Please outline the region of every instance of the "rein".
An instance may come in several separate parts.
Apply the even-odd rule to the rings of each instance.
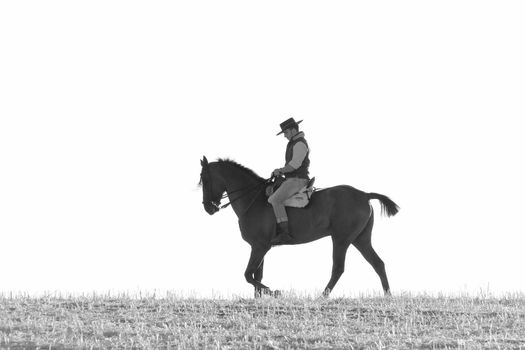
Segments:
[[[218,209],[223,209],[227,207],[233,203],[246,195],[252,191],[256,189],[261,186],[266,185],[273,179],[271,178],[267,179],[265,179],[264,182],[258,184],[253,186],[249,186],[239,189],[232,191],[228,194],[228,193],[223,194],[221,198],[222,199],[226,198],[230,195],[237,192],[246,191],[246,192],[241,194],[237,197],[229,202],[221,206],[216,205]],[[247,211],[251,206],[260,192],[262,190],[259,190],[254,197],[252,201],[245,211]]]

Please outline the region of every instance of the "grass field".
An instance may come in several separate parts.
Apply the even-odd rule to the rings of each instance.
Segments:
[[[515,295],[497,298],[488,296],[474,297],[442,297],[399,295],[391,298],[373,297],[324,299],[320,298],[287,296],[276,299],[267,296],[257,300],[240,298],[197,299],[170,295],[159,297],[98,296],[65,298],[54,296],[36,298],[0,295],[0,349],[32,349],[109,348],[130,349],[134,348],[215,349],[396,349],[410,348],[431,349],[525,349],[525,295]]]

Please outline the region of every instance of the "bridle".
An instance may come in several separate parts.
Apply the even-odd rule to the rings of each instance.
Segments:
[[[202,185],[208,199],[201,202],[204,204],[209,204],[215,207],[218,211],[227,207],[236,201],[242,198],[256,189],[260,188],[254,196],[252,200],[248,206],[245,210],[240,216],[243,216],[249,209],[252,206],[260,192],[265,188],[263,187],[272,181],[273,177],[266,179],[261,183],[254,185],[246,186],[242,188],[231,191],[227,193],[222,194],[220,198],[216,200],[211,199],[213,193],[212,188],[213,184],[210,178],[209,173],[207,166],[203,166],[203,172],[201,176]],[[227,203],[221,206],[221,200],[226,198],[233,194],[239,192],[243,192],[235,198]],[[205,180],[208,184],[208,186],[203,185]]]
[[[203,170],[201,174],[201,182],[203,189],[206,198],[211,198],[213,193],[212,188],[212,183],[210,179],[209,181],[209,176],[208,172],[207,165],[203,166]],[[224,194],[222,197],[217,200],[210,199],[206,200],[203,200],[202,204],[210,204],[215,207],[215,208],[220,209],[220,202],[223,197],[224,199]],[[208,186],[205,186],[204,181],[206,177],[206,181],[208,184]]]

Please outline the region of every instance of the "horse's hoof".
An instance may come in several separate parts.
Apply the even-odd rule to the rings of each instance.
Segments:
[[[254,292],[254,296],[257,300],[257,298],[261,298],[264,296],[273,296],[274,291],[273,293],[270,288],[256,288]]]
[[[263,295],[272,296],[273,294],[273,293],[270,288],[264,288],[263,290],[262,288],[262,293]]]
[[[328,288],[326,288],[323,293],[322,295],[324,298],[328,298],[331,292],[332,291]]]

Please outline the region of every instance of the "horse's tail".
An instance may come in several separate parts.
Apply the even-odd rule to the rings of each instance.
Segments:
[[[388,216],[388,217],[393,216],[398,212],[400,208],[399,207],[396,203],[386,196],[381,194],[375,193],[368,193],[368,199],[376,199],[380,201],[382,214]]]

